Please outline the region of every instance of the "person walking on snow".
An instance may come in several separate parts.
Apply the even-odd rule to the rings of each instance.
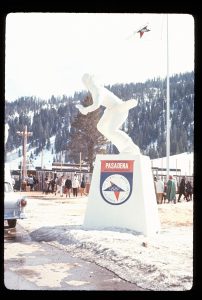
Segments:
[[[71,190],[72,186],[72,182],[70,178],[70,176],[68,176],[65,182],[65,188],[66,198],[67,196],[67,192],[69,196],[70,197]]]
[[[158,179],[156,178],[155,182],[156,192],[157,198],[157,202],[158,204],[162,204],[163,200],[164,186],[164,185],[163,181],[158,178]]]
[[[86,184],[85,183],[85,178],[83,174],[80,186],[80,193],[82,197],[83,193],[85,196],[85,192],[84,192]]]
[[[77,197],[79,185],[79,181],[77,175],[75,174],[73,178],[72,182],[73,196]]]
[[[60,192],[60,197],[63,197],[63,191],[65,183],[64,179],[64,175],[62,175],[62,176],[58,178],[56,184],[57,186],[55,194],[56,195],[59,189]]]
[[[176,203],[176,184],[171,174],[167,183],[166,199],[167,197],[169,204],[171,201],[175,201],[173,202]]]
[[[185,196],[183,197],[187,200],[185,201],[188,201],[187,198],[185,191],[186,185],[185,181],[185,177],[184,176],[181,180],[179,188],[179,191],[178,202],[180,202],[180,199],[183,194]]]

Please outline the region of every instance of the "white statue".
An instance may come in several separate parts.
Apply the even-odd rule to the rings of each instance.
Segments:
[[[119,129],[126,119],[127,119],[129,110],[137,105],[137,100],[132,99],[127,101],[123,101],[103,86],[96,82],[94,76],[87,74],[83,74],[82,80],[84,84],[91,94],[93,100],[93,104],[87,107],[80,105],[76,105],[80,112],[85,115],[95,110],[101,106],[103,106],[106,108],[103,115],[99,121],[97,125],[97,130],[101,133],[109,140],[115,145],[120,153],[127,153],[140,154],[140,150],[138,146],[134,144],[131,138],[123,131]]]
[[[9,126],[6,122],[5,126],[4,131],[5,129],[4,142],[6,145],[7,141],[9,133]]]

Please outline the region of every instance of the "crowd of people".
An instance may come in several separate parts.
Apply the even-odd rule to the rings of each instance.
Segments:
[[[193,186],[191,181],[186,179],[184,175],[178,183],[175,178],[170,174],[168,181],[163,181],[160,177],[154,176],[154,185],[156,196],[156,200],[158,204],[166,203],[175,203],[180,202],[183,200],[187,201],[191,201],[193,196]],[[71,196],[76,197],[80,194],[80,196],[87,195],[86,190],[86,180],[84,175],[81,176],[79,181],[78,173],[77,175],[76,171],[73,176],[67,175],[55,176],[51,178],[45,177],[45,180],[43,180],[42,188],[42,192],[46,194],[51,193],[56,196],[59,193],[61,197],[65,196],[70,198]],[[26,183],[25,181],[24,184],[30,187],[30,191],[34,191],[38,181],[34,175],[30,174],[26,179]]]
[[[193,187],[191,181],[187,180],[186,182],[186,177],[182,177],[182,178],[179,184],[178,184],[171,174],[167,182],[163,182],[160,178],[154,177],[154,182],[156,197],[157,203],[160,204],[168,202],[169,203],[174,203],[181,202],[181,197],[184,196],[183,200],[190,201],[192,200],[193,191]]]
[[[31,175],[26,176],[22,182],[22,190],[26,190],[26,187],[29,187],[30,189],[30,191],[34,191],[35,190],[37,185],[38,185],[38,180],[34,175],[30,174]]]
[[[74,197],[78,197],[80,191],[80,196],[86,195],[85,189],[86,187],[86,183],[84,174],[81,178],[80,182],[78,176],[75,172],[72,179],[68,174],[67,178],[65,175],[61,175],[61,176],[49,179],[50,178],[46,177],[43,183],[43,193],[47,194],[51,193],[56,196],[59,193],[61,197],[65,196],[70,198],[72,193],[73,198]]]

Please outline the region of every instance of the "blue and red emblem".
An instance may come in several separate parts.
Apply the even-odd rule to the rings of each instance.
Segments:
[[[118,205],[122,204],[127,201],[130,197],[132,191],[133,179],[133,168],[134,160],[102,160],[101,163],[100,189],[100,191],[103,199],[108,203],[114,205]]]

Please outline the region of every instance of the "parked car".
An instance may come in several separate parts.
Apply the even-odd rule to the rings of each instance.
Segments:
[[[10,229],[16,226],[17,220],[18,219],[22,219],[26,218],[25,209],[26,204],[27,206],[27,202],[26,197],[23,196],[18,194],[19,193],[14,192],[12,184],[9,182],[5,181],[4,184],[4,220],[6,220]]]

